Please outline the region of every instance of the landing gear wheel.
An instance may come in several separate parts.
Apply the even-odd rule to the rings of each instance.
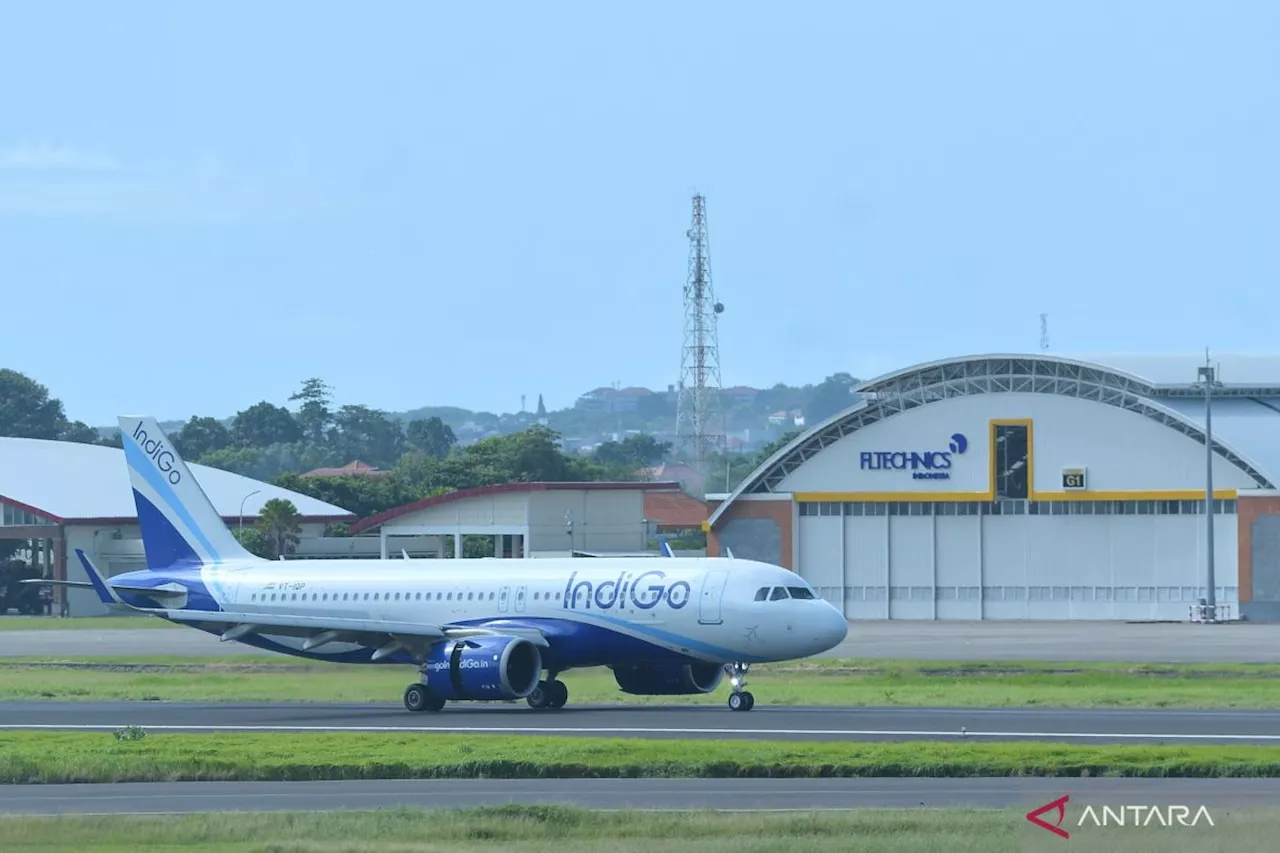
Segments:
[[[754,695],[747,691],[730,693],[728,701],[729,708],[734,711],[750,711],[754,706]]]
[[[566,704],[568,696],[567,686],[562,682],[554,680],[543,680],[538,683],[534,690],[527,698],[527,702],[532,709],[557,709],[562,707]]]
[[[418,683],[409,685],[404,692],[404,705],[410,712],[439,711],[444,707],[445,701],[429,690],[426,685]]]

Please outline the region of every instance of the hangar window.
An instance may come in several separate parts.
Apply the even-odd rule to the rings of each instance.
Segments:
[[[997,480],[996,487],[997,497],[1011,499],[1026,499],[1028,495],[1028,475],[1029,459],[1028,430],[1025,424],[1009,425],[997,424],[995,430],[995,456]]]

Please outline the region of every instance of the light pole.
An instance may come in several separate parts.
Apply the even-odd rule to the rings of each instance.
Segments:
[[[1213,459],[1211,410],[1211,395],[1213,387],[1220,387],[1221,383],[1216,379],[1215,370],[1209,362],[1206,354],[1206,365],[1198,368],[1198,379],[1196,386],[1204,389],[1205,415],[1206,481],[1205,490],[1206,524],[1206,570],[1207,590],[1205,619],[1210,622],[1216,621],[1216,590],[1214,528]]]
[[[240,506],[239,519],[239,531],[240,537],[242,540],[243,528],[244,505],[248,498],[261,492],[261,490],[255,490],[245,495],[242,499]]]

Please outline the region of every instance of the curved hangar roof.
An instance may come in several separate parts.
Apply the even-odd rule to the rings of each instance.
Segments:
[[[122,449],[58,441],[0,437],[0,499],[12,504],[18,504],[57,523],[75,522],[130,523],[138,517]],[[219,469],[187,463],[194,476],[222,517],[235,519],[240,513],[243,499],[245,517],[257,516],[265,503],[275,497],[292,501],[303,518],[328,521],[354,519],[355,515],[343,508],[291,491]]]
[[[859,384],[856,390],[863,396],[858,403],[804,432],[761,464],[713,512],[707,522],[712,526],[741,494],[771,492],[788,474],[838,439],[879,420],[944,398],[999,392],[1042,393],[1078,397],[1134,411],[1204,443],[1203,389],[1195,386],[1204,355],[1107,355],[1066,357],[1037,354],[967,355],[918,365]],[[1216,451],[1252,477],[1260,489],[1276,489],[1280,479],[1280,356],[1226,355],[1211,358],[1220,386],[1213,391],[1213,443]]]

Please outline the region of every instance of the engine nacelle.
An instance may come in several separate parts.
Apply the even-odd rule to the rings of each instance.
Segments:
[[[540,649],[525,638],[495,636],[440,643],[433,647],[425,665],[427,685],[432,692],[447,700],[487,700],[520,699],[528,696],[538,684],[543,670]]]
[[[682,695],[711,692],[718,687],[724,676],[723,668],[718,664],[699,663],[680,665],[676,664],[658,665],[647,664],[613,667],[615,680],[623,692],[635,695]]]

